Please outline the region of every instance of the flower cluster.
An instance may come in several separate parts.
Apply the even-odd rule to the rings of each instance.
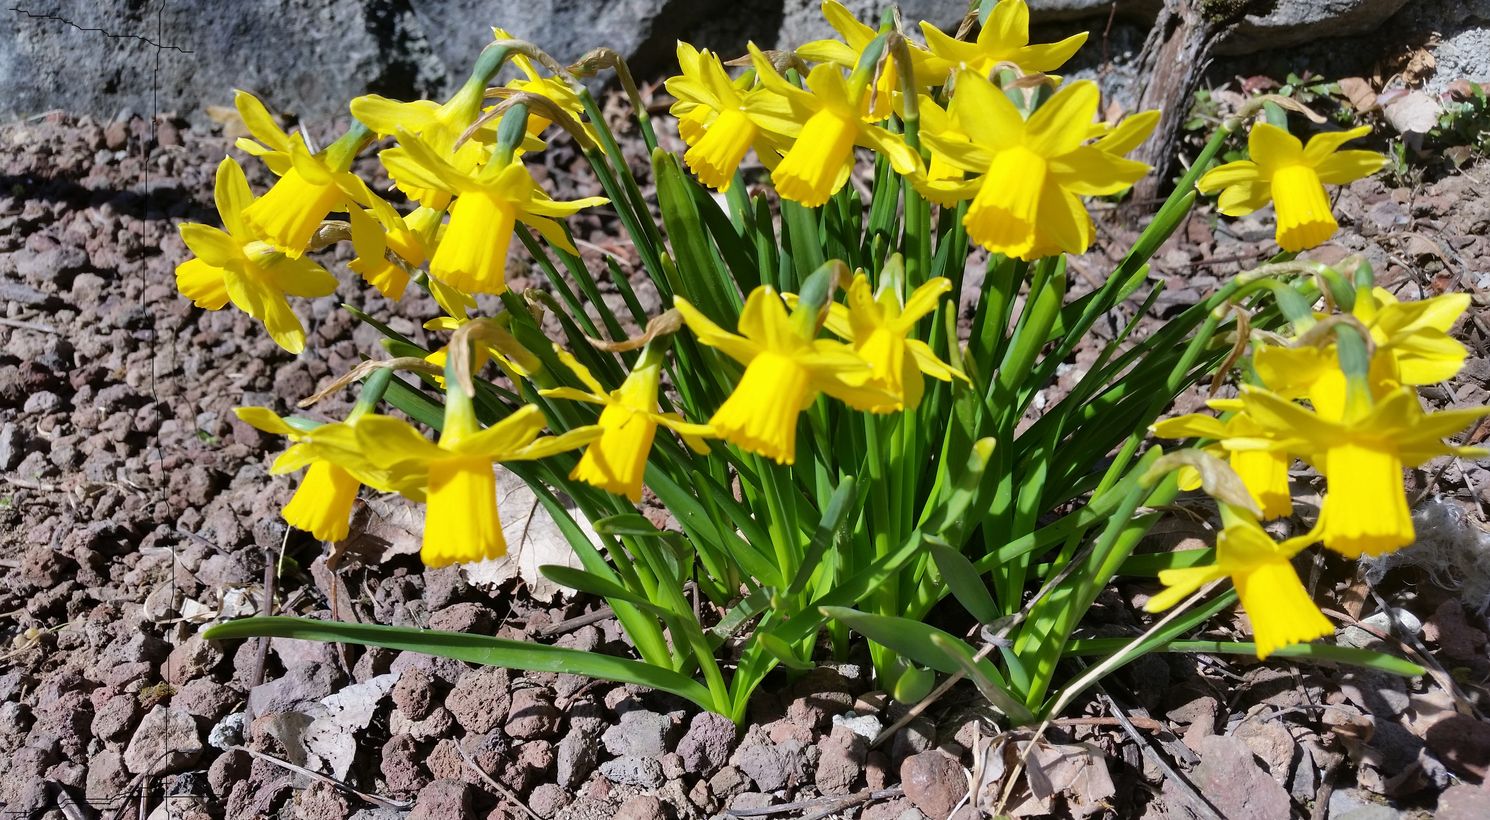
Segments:
[[[1079,197],[1116,194],[1128,188],[1150,169],[1145,164],[1122,158],[1148,137],[1158,121],[1157,112],[1144,112],[1113,126],[1096,124],[1099,90],[1090,80],[1066,83],[1036,107],[1056,78],[1043,75],[1065,63],[1086,39],[1084,33],[1050,45],[1029,45],[1029,9],[1024,0],[998,2],[975,42],[962,42],[923,22],[927,48],[901,40],[904,49],[885,52],[886,41],[835,0],[825,0],[824,14],[844,40],[814,41],[796,50],[790,60],[814,62],[801,87],[784,78],[770,56],[751,47],[751,70],[731,79],[718,55],[680,43],[678,55],[683,74],[667,82],[682,135],[690,147],[683,159],[705,185],[724,191],[752,147],[783,199],[810,207],[822,205],[846,184],[853,166],[855,145],[872,148],[931,201],[949,207],[972,200],[963,221],[970,237],[990,251],[1025,260],[1087,250],[1092,240],[1092,222]],[[909,144],[909,135],[886,127],[913,118],[919,121],[919,139],[929,151],[924,157]]]
[[[1425,412],[1415,388],[1453,378],[1465,361],[1467,350],[1448,333],[1469,304],[1468,294],[1446,294],[1414,302],[1400,302],[1384,288],[1365,286],[1356,289],[1340,281],[1339,290],[1354,302],[1346,311],[1329,314],[1302,313],[1293,318],[1295,337],[1282,338],[1259,334],[1247,369],[1252,377],[1236,398],[1210,400],[1209,406],[1223,415],[1189,414],[1155,423],[1153,433],[1164,438],[1199,438],[1212,441],[1211,450],[1228,461],[1255,503],[1255,514],[1223,504],[1225,524],[1214,565],[1166,572],[1160,579],[1170,588],[1151,602],[1150,609],[1163,609],[1214,578],[1230,575],[1252,620],[1260,653],[1330,633],[1332,627],[1309,598],[1288,562],[1298,551],[1315,542],[1349,558],[1390,553],[1413,543],[1415,536],[1402,472],[1442,455],[1484,455],[1483,449],[1447,444],[1444,440],[1490,412],[1484,407]],[[1275,544],[1257,522],[1293,514],[1290,470],[1300,459],[1325,479],[1326,489],[1316,522],[1307,534]]]
[[[292,526],[337,542],[349,535],[363,487],[425,505],[422,560],[431,567],[501,557],[508,547],[496,499],[501,466],[522,477],[559,526],[584,568],[547,567],[563,585],[606,597],[642,660],[487,645],[482,659],[526,668],[571,669],[662,687],[735,718],[776,664],[808,665],[822,635],[843,651],[849,628],[870,639],[870,657],[883,689],[911,701],[930,691],[936,673],[965,674],[1014,721],[1060,711],[1048,694],[1085,614],[1178,489],[1140,479],[1164,455],[1138,452],[1165,406],[1222,363],[1233,309],[1258,309],[1234,325],[1255,340],[1240,395],[1211,404],[1219,412],[1160,421],[1151,432],[1165,438],[1202,438],[1238,477],[1223,506],[1214,564],[1166,569],[1151,609],[1169,606],[1212,580],[1233,579],[1257,632],[1257,653],[1313,638],[1329,630],[1289,560],[1315,541],[1344,555],[1381,554],[1413,540],[1402,470],[1439,455],[1468,452],[1442,442],[1483,410],[1423,411],[1414,389],[1449,377],[1466,354],[1447,332],[1468,301],[1458,295],[1405,303],[1311,268],[1330,287],[1256,273],[1228,283],[1156,330],[1100,344],[1094,364],[1071,385],[1047,395],[1099,317],[1111,316],[1147,281],[1149,258],[1180,226],[1201,193],[1220,191],[1220,211],[1240,215],[1275,202],[1282,264],[1336,230],[1325,188],[1378,170],[1380,155],[1339,149],[1361,129],[1315,135],[1307,145],[1271,124],[1251,131],[1249,159],[1204,172],[1244,115],[1225,122],[1109,278],[1086,292],[1067,274],[1065,255],[1084,253],[1095,240],[1086,199],[1121,195],[1151,169],[1128,155],[1149,139],[1158,111],[1102,120],[1097,86],[1055,76],[1086,36],[1032,45],[1026,0],[979,3],[981,28],[970,40],[921,23],[919,43],[899,29],[892,14],[874,26],[823,0],[838,38],[733,59],[681,42],[667,83],[681,157],[661,147],[651,115],[627,68],[600,48],[568,68],[500,28],[463,85],[445,101],[351,100],[352,127],[324,149],[284,130],[252,95],[235,101],[249,135],[237,146],[279,179],[259,197],[235,159],[218,169],[216,199],[222,228],[183,223],[181,236],[192,253],[176,270],[182,294],[204,309],[232,304],[264,324],[275,343],[297,355],[307,346],[290,298],[329,296],[337,278],[311,260],[332,243],[350,241],[350,270],[383,299],[426,293],[439,306],[416,340],[349,306],[392,357],[362,363],[307,403],[360,382],[355,408],[343,420],[322,421],[242,407],[240,417],[291,442],[270,470],[304,476],[282,515]],[[1329,484],[1316,524],[1305,534],[1277,543],[1263,523],[1293,514],[1289,477],[1296,460],[1316,469]],[[612,68],[630,99],[636,136],[650,151],[649,179],[579,77]],[[1013,632],[998,659],[927,623],[949,593],[987,625],[1007,619]],[[604,195],[558,200],[542,183],[544,152],[552,139],[572,141]],[[584,209],[625,232],[625,253],[574,240],[570,218]],[[373,151],[392,189],[375,191],[352,171]],[[516,292],[509,265],[541,273],[545,287]],[[667,525],[637,514],[643,499],[667,508]],[[274,619],[236,626],[240,634],[282,628]]]

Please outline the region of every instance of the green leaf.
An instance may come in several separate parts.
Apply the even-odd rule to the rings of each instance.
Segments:
[[[754,637],[764,651],[773,657],[784,666],[797,671],[809,671],[817,667],[813,662],[800,659],[787,643],[781,639],[768,633],[757,633]]]
[[[954,674],[962,671],[962,664],[956,656],[959,648],[967,649],[966,643],[944,631],[921,622],[900,617],[867,613],[844,607],[826,606],[819,609],[824,615],[842,622],[874,642],[881,644],[918,663],[946,674]],[[989,677],[1002,683],[1002,678],[992,664],[984,659],[985,670]],[[941,646],[934,644],[931,639],[934,634],[945,639]],[[973,654],[969,649],[966,653],[970,659]]]
[[[652,603],[642,596],[632,592],[616,582],[576,568],[559,565],[543,565],[539,567],[540,573],[550,580],[565,587],[605,598],[624,601],[661,617],[671,617],[672,613],[664,608]]]
[[[601,518],[592,522],[592,526],[598,533],[619,536],[630,536],[656,538],[667,538],[675,534],[657,529],[646,517],[636,513],[622,513]]]
[[[1212,562],[1215,554],[1213,548],[1198,548],[1172,551],[1165,553],[1134,555],[1125,559],[1118,570],[1118,574],[1128,576],[1157,577],[1162,570],[1193,567]]]
[[[1323,643],[1305,643],[1279,648],[1269,655],[1268,660],[1278,658],[1297,659],[1318,663],[1355,666],[1404,677],[1414,677],[1426,674],[1427,670],[1419,665],[1398,657],[1382,652]],[[1230,642],[1203,640],[1175,640],[1155,646],[1155,651],[1243,655],[1256,656],[1257,648],[1254,642]],[[1065,653],[1070,656],[1108,655],[1126,645],[1129,641],[1119,638],[1073,640]]]
[[[845,477],[835,490],[824,510],[820,521],[813,535],[798,571],[787,593],[788,598],[800,593],[815,572],[854,499],[855,482],[852,477]]]
[[[975,655],[964,642],[951,640],[943,635],[934,634],[929,637],[931,642],[956,659],[964,672],[989,702],[1017,724],[1026,725],[1034,722],[1034,716],[1011,692],[987,674],[985,666],[975,661]]]
[[[677,156],[659,149],[651,154],[659,205],[676,258],[683,295],[712,320],[731,327],[742,304],[739,292],[709,241],[709,235],[691,191],[696,186],[683,170]]]
[[[729,704],[715,703],[705,686],[672,670],[645,663],[598,653],[472,634],[319,620],[296,617],[274,616],[241,619],[207,627],[201,634],[210,641],[256,637],[278,637],[377,646],[400,651],[411,651],[480,664],[529,671],[578,674],[610,681],[648,686],[678,695],[710,711],[724,713]]]
[[[955,598],[982,624],[990,624],[999,617],[999,610],[976,568],[963,554],[947,545],[931,544],[930,549],[931,555],[943,580]]]
[[[414,388],[398,378],[394,378],[390,382],[385,394],[385,400],[415,421],[438,431],[443,428],[444,407],[426,394]]]
[[[935,672],[931,669],[909,664],[905,669],[896,679],[893,685],[892,695],[896,701],[905,704],[917,703],[929,695],[936,681]]]

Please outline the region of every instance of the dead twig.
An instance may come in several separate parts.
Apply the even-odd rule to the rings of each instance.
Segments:
[[[1053,720],[1052,725],[1064,727],[1085,726],[1121,726],[1126,729],[1130,726],[1141,728],[1146,731],[1157,732],[1167,731],[1169,727],[1164,723],[1155,719],[1141,716],[1089,717],[1065,718]]]
[[[480,767],[462,745],[458,741],[454,746],[467,765],[481,777],[484,782],[531,818],[531,820],[542,820],[542,818],[533,811],[509,789],[498,782]]]
[[[551,637],[567,633],[576,629],[602,621],[614,616],[613,610],[608,606],[602,606],[597,610],[567,619],[535,630],[533,634],[537,637]]]
[[[1132,719],[1127,715],[1125,710],[1099,682],[1096,687],[1099,696],[1105,701],[1113,716],[1140,750],[1144,757],[1160,769],[1178,788],[1186,803],[1189,810],[1205,820],[1224,820],[1224,816],[1195,788],[1193,784],[1170,765],[1168,761],[1153,748],[1151,743],[1139,733]]]
[[[263,585],[264,589],[264,596],[261,606],[261,615],[268,616],[273,614],[273,606],[277,583],[277,561],[266,560]],[[250,682],[249,691],[263,683],[271,638],[261,636],[256,650],[254,667]],[[245,725],[251,724],[255,716],[250,708],[245,709]],[[290,528],[286,527],[283,545],[287,542]]]
[[[0,325],[21,329],[50,334],[61,334],[60,330],[49,325],[2,317],[0,317]]]
[[[728,816],[741,818],[750,817],[766,817],[800,811],[818,809],[816,813],[803,817],[802,820],[820,820],[844,809],[867,802],[893,798],[903,795],[903,789],[899,786],[875,791],[868,790],[851,795],[840,797],[823,797],[759,808],[730,809],[725,812]]]
[[[362,792],[337,779],[290,762],[271,754],[263,752],[241,745],[228,746],[228,750],[240,750],[252,756],[294,772],[331,785],[351,794],[368,803],[378,806],[395,810],[408,810],[414,803],[398,801],[377,795]]]

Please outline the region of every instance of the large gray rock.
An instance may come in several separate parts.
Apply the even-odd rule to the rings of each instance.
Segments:
[[[1089,17],[1108,17],[1114,13],[1114,0],[1028,0],[1032,18],[1037,22],[1061,21]],[[1116,0],[1116,14],[1121,17],[1131,18],[1138,17],[1152,22],[1163,4],[1163,0]]]
[[[564,63],[570,63],[596,47],[605,46],[629,57],[644,52],[655,30],[664,25],[663,14],[671,6],[684,5],[668,0],[412,0],[408,3],[450,73],[463,77],[492,36],[491,27],[501,27],[517,38],[531,41]]]
[[[141,114],[157,109],[197,116],[207,105],[231,105],[234,87],[261,94],[272,109],[320,119],[343,115],[349,97],[371,91],[402,97],[436,92],[445,82],[445,68],[434,56],[407,3],[389,0],[207,0],[183,3],[102,0],[88,3],[64,0],[34,0],[25,4],[30,14],[10,13],[8,37],[0,38],[0,117],[22,116],[52,109],[110,117],[127,108]]]
[[[1490,82],[1490,0],[1412,0],[1385,27],[1400,34],[1438,32],[1442,38],[1434,53],[1437,64],[1436,71],[1426,84],[1429,93],[1438,93],[1454,80],[1464,78],[1481,83]]]
[[[55,109],[108,118],[123,112],[175,111],[200,121],[207,105],[230,105],[233,87],[258,93],[272,109],[320,123],[345,116],[347,100],[370,91],[401,98],[442,96],[464,79],[497,24],[568,62],[603,44],[627,57],[639,78],[658,76],[673,69],[675,41],[680,38],[731,56],[742,54],[747,40],[766,48],[790,48],[831,34],[816,0],[196,0],[190,3],[141,0],[33,0],[9,21],[14,35],[0,39],[0,120]],[[1490,80],[1490,0],[1282,0],[1264,17],[1248,18],[1219,53],[1286,50],[1289,68],[1330,62],[1332,46],[1308,43],[1365,32],[1437,31],[1443,35],[1432,91],[1459,77]],[[1106,55],[1108,85],[1134,55],[1163,0],[1116,0],[1117,23],[1102,50],[1091,46],[1065,72],[1078,77],[1083,66]],[[1086,27],[1099,40],[1114,8],[1112,0],[1029,0],[1040,43]],[[964,14],[966,0],[901,0],[905,21],[927,19],[950,30]],[[890,0],[845,0],[860,19],[874,21]],[[1383,45],[1362,36],[1348,50],[1376,60]]]
[[[1248,15],[1220,46],[1221,53],[1237,54],[1292,47],[1321,39],[1359,34],[1375,30],[1406,5],[1407,0],[1278,0],[1272,11],[1265,15]]]

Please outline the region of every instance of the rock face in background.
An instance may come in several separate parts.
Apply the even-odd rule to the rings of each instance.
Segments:
[[[276,109],[322,118],[343,114],[349,96],[369,90],[400,97],[436,92],[445,84],[446,68],[431,50],[421,25],[406,1],[390,0],[24,0],[16,4],[31,14],[9,11],[5,26],[14,32],[0,38],[0,117],[35,114],[52,108],[110,118],[127,108],[137,113],[158,109],[196,116],[208,105],[231,105],[232,90],[240,87],[262,95]],[[109,33],[82,31],[57,19],[31,15],[48,15]]]
[[[1279,2],[1271,13],[1263,16],[1249,16],[1240,23],[1229,39],[1221,48],[1221,53],[1243,53],[1296,46],[1325,37],[1335,37],[1366,33],[1376,29],[1406,4],[1408,0],[1312,0],[1305,2]]]
[[[461,81],[497,23],[568,61],[601,44],[627,55],[639,76],[659,75],[671,65],[675,40],[682,37],[728,54],[742,53],[747,41],[781,49],[832,34],[819,12],[819,0],[96,0],[28,0],[24,12],[8,11],[14,35],[0,39],[0,119],[58,109],[110,118],[124,111],[176,111],[196,120],[207,105],[228,105],[235,86],[256,92],[276,110],[320,121],[344,115],[347,99],[368,90],[396,97],[439,96]],[[1438,83],[1462,77],[1490,80],[1490,0],[1278,0],[1273,13],[1249,19],[1220,50],[1223,55],[1286,49],[1294,66],[1337,65],[1345,52],[1370,52],[1326,39],[1354,35],[1392,39],[1420,30],[1440,32]],[[1096,44],[1114,12],[1119,21],[1106,42],[1107,70],[1119,72],[1164,0],[1029,0],[1036,23],[1062,32],[1090,28]],[[905,20],[927,19],[951,29],[965,12],[965,0],[901,0]],[[873,14],[886,0],[846,0],[862,18]],[[64,21],[109,32],[81,31]]]

